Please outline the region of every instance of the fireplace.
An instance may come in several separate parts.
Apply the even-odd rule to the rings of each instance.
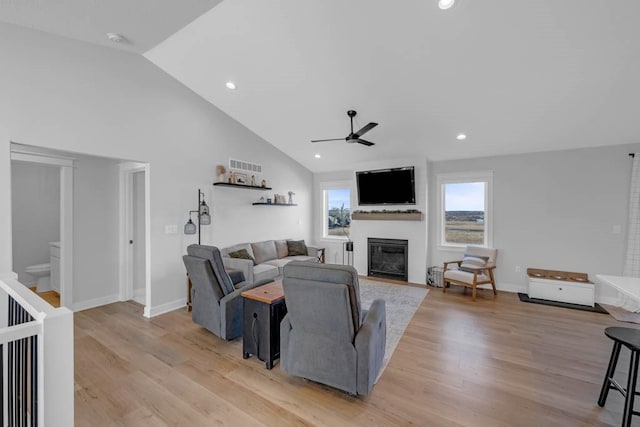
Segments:
[[[368,276],[387,278],[399,280],[408,281],[408,240],[373,238],[368,238]]]

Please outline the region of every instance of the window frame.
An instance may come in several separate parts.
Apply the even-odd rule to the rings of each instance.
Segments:
[[[349,197],[350,201],[349,205],[350,215],[352,214],[353,190],[351,182],[346,180],[344,181],[340,181],[324,182],[320,184],[320,188],[322,201],[322,213],[321,217],[322,225],[322,235],[321,239],[332,241],[348,241],[351,236],[337,236],[328,234],[328,191],[331,190],[336,190],[345,189],[349,190]]]
[[[470,172],[439,174],[437,176],[437,205],[438,249],[443,250],[451,250],[463,252],[470,244],[445,242],[445,227],[446,223],[445,212],[445,193],[444,189],[446,184],[485,182],[485,209],[484,214],[485,236],[483,245],[470,245],[485,247],[489,248],[493,247],[493,171],[480,171],[478,172]]]

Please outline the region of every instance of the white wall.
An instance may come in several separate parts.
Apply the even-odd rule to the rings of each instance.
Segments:
[[[314,238],[323,246],[327,247],[327,262],[342,263],[342,245],[328,239],[322,239],[322,182],[347,180],[351,182],[351,211],[360,210],[396,210],[415,209],[425,213],[427,209],[427,164],[426,159],[395,159],[382,161],[357,164],[352,171],[343,171],[335,173],[320,173],[314,175],[314,188],[316,212],[314,218]],[[407,239],[409,244],[409,265],[408,278],[409,282],[422,284],[426,284],[427,248],[427,221],[426,216],[422,221],[390,221],[352,220],[350,230],[350,237],[354,243],[353,264],[360,275],[367,275],[367,238]],[[357,203],[357,191],[355,181],[355,172],[359,171],[398,167],[415,166],[416,200],[416,205],[402,205],[366,206],[360,207]]]
[[[73,298],[74,306],[84,307],[93,305],[91,301],[100,301],[111,298],[115,300],[119,290],[118,285],[119,272],[118,268],[118,184],[118,165],[120,161],[92,156],[74,155],[74,223]]]
[[[60,169],[56,167],[18,162],[13,161],[11,165],[13,234],[12,248],[13,252],[13,271],[17,273],[20,281],[28,285],[35,284],[36,278],[23,272],[27,266],[49,262],[49,242],[55,242],[60,240]]]
[[[493,170],[493,242],[498,251],[497,285],[499,289],[522,291],[526,290],[526,268],[533,267],[588,273],[593,280],[595,274],[621,275],[626,244],[627,216],[631,163],[628,153],[640,150],[640,145],[618,146],[437,162],[430,163],[430,218],[430,234],[431,264],[438,265],[447,260],[459,259],[460,252],[441,251],[437,249],[436,210],[436,176],[441,173],[484,171]],[[614,293],[597,287],[597,299],[601,300],[614,297]],[[614,224],[623,228],[620,234],[613,234]],[[520,266],[523,272],[515,273],[516,266]]]
[[[194,242],[195,237],[165,233],[165,225],[177,225],[180,231],[187,219],[187,211],[196,208],[197,189],[202,188],[213,208],[213,225],[203,229],[203,243],[221,245],[274,237],[310,238],[312,173],[159,70],[141,56],[79,42],[5,24],[0,24],[0,111],[0,163],[8,165],[9,141],[86,154],[148,162],[150,166],[151,313],[179,306],[185,299],[185,272],[181,257],[187,244]],[[215,164],[226,164],[230,157],[264,164],[265,177],[278,193],[294,190],[299,207],[254,207],[249,203],[258,197],[258,191],[213,188]],[[11,269],[11,254],[10,239],[3,239],[0,245],[0,274]],[[9,201],[9,178],[4,168],[0,168],[0,198]],[[9,216],[3,211],[0,218],[3,236],[11,236]]]

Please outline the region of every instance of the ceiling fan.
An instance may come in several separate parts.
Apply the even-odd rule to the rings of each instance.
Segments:
[[[366,125],[356,132],[354,134],[353,127],[353,119],[357,114],[357,112],[353,110],[349,110],[346,114],[350,117],[351,125],[351,131],[349,135],[345,138],[324,139],[320,140],[311,140],[312,143],[320,142],[335,141],[344,140],[349,143],[357,143],[362,144],[366,146],[370,146],[374,145],[374,143],[363,139],[360,137],[378,125],[378,123],[371,122]]]

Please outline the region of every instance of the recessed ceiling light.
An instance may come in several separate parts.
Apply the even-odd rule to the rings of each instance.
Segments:
[[[233,90],[237,89],[236,88],[236,84],[231,81],[227,81],[225,85],[228,89]]]
[[[316,154],[313,156],[317,159],[321,158],[321,155],[320,154]]]
[[[112,32],[106,34],[106,35],[110,41],[117,43],[122,43],[127,41],[127,39],[123,36],[121,34],[115,33],[110,33]]]
[[[455,1],[456,0],[439,0],[438,3],[439,8],[443,10],[445,10],[450,8],[454,5]]]
[[[457,141],[458,140],[461,141],[466,140],[467,137],[466,134],[461,133],[456,136]]]

